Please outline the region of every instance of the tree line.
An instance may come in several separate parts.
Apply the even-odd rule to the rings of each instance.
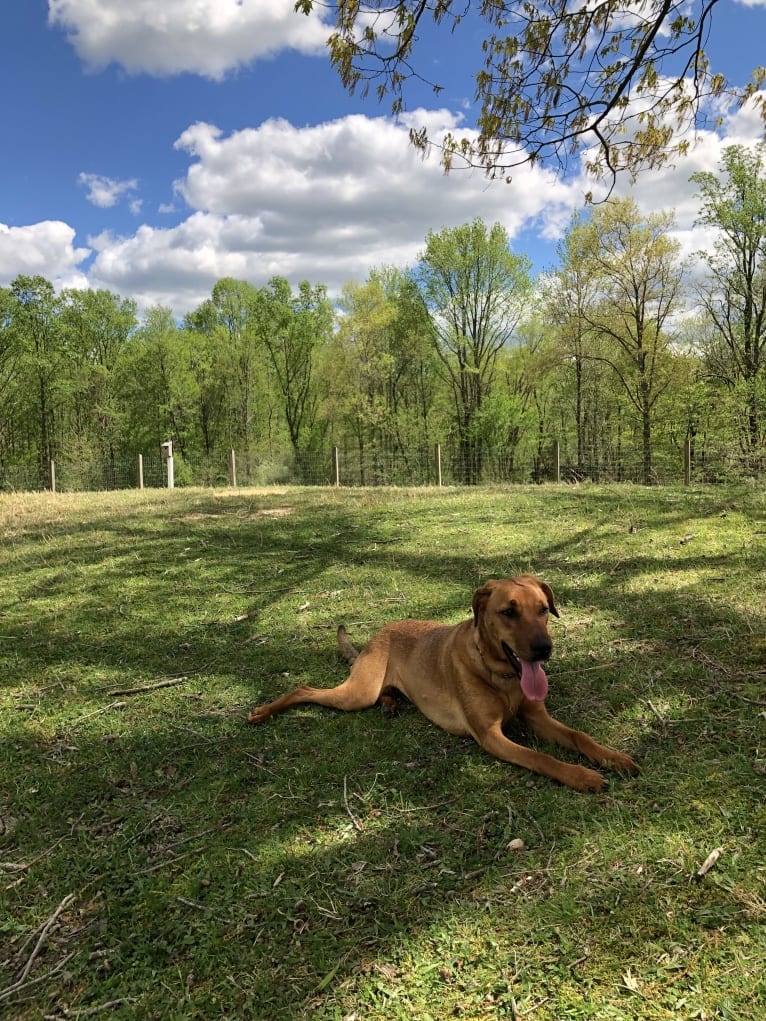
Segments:
[[[195,461],[220,459],[233,448],[248,479],[257,467],[287,481],[310,481],[312,464],[332,446],[354,453],[367,468],[366,482],[383,481],[392,458],[405,464],[440,441],[463,482],[481,481],[488,455],[501,456],[510,477],[515,465],[541,465],[556,439],[563,459],[584,478],[600,467],[636,463],[640,479],[650,483],[663,459],[678,461],[686,443],[697,463],[725,454],[749,472],[763,470],[766,456],[766,371],[763,357],[766,328],[766,191],[763,147],[726,149],[718,173],[698,173],[699,222],[710,229],[710,248],[683,262],[671,212],[643,215],[632,199],[614,199],[573,218],[558,249],[557,265],[534,280],[528,258],[512,251],[505,229],[479,221],[427,234],[420,260],[411,268],[377,267],[364,282],[348,283],[335,304],[323,285],[303,282],[295,289],[280,276],[259,288],[244,280],[220,279],[207,299],[178,323],[169,308],[152,307],[139,317],[135,303],[106,290],[56,290],[44,277],[19,276],[0,292],[0,486],[15,466],[36,467],[44,484],[50,461],[103,468],[174,441],[177,480],[192,481]]]

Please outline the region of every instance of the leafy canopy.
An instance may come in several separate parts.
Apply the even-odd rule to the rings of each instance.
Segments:
[[[438,147],[444,167],[479,166],[491,177],[502,177],[523,163],[550,165],[565,171],[570,160],[587,146],[586,167],[595,176],[613,180],[624,170],[634,177],[639,170],[660,166],[688,150],[687,130],[704,122],[706,100],[728,95],[742,102],[754,96],[764,117],[764,67],[754,69],[751,83],[738,89],[710,67],[704,48],[712,30],[713,12],[720,0],[575,0],[379,0],[338,0],[332,4],[314,0],[296,0],[295,9],[306,14],[319,5],[333,13],[335,27],[328,41],[330,59],[348,91],[375,89],[379,100],[390,96],[394,115],[404,108],[406,83],[414,79],[424,81],[416,63],[419,39],[429,21],[455,32],[464,24],[484,22],[483,65],[475,71],[478,134],[432,139],[425,128],[410,131],[411,141],[423,152]],[[428,82],[438,94],[439,83]]]

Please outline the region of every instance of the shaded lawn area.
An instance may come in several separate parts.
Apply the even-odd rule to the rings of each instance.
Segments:
[[[0,1016],[24,1020],[111,1015],[120,1018],[412,1019],[529,1017],[535,1019],[754,1019],[764,1017],[764,886],[766,499],[756,488],[652,489],[624,485],[425,490],[184,490],[111,494],[0,496]],[[487,578],[534,572],[553,586],[562,620],[552,622],[549,709],[555,716],[640,759],[640,777],[613,779],[605,795],[582,795],[488,757],[476,744],[442,733],[408,705],[394,719],[375,709],[347,715],[304,705],[255,729],[244,722],[248,709],[299,683],[334,685],[345,675],[333,634],[342,620],[359,646],[388,620],[409,616],[456,622],[467,616],[473,589]],[[703,880],[691,878],[710,852],[722,854]],[[513,739],[541,747],[518,725]]]

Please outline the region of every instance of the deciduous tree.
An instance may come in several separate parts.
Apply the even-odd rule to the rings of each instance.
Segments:
[[[72,435],[67,440],[72,454],[77,451],[80,461],[94,460],[101,466],[109,465],[113,477],[116,458],[122,443],[123,417],[117,386],[117,370],[130,336],[137,326],[137,311],[135,302],[105,290],[66,289],[62,292],[59,316],[68,358],[68,408]]]
[[[728,92],[741,101],[755,94],[763,109],[761,86],[766,76],[764,68],[755,68],[751,83],[736,89],[709,65],[704,49],[711,31],[718,0],[646,0],[638,4],[617,0],[573,4],[566,0],[484,0],[472,5],[460,0],[338,0],[327,3],[336,25],[328,43],[330,59],[349,91],[374,89],[379,98],[390,97],[396,114],[405,104],[408,83],[428,76],[417,47],[430,22],[446,31],[482,34],[483,64],[475,69],[478,134],[432,139],[425,130],[412,132],[413,142],[422,149],[438,144],[445,167],[466,164],[482,166],[490,175],[504,175],[515,166],[528,162],[563,168],[585,146],[589,147],[588,164],[593,172],[613,175],[659,165],[685,151],[688,143],[684,129],[697,123],[704,113],[704,101]],[[308,13],[321,0],[296,0],[295,9]]]
[[[430,315],[435,347],[443,374],[451,390],[461,472],[466,482],[477,482],[481,472],[481,443],[477,430],[482,404],[492,390],[499,351],[512,340],[531,286],[529,260],[510,251],[508,233],[499,223],[490,227],[478,219],[469,224],[428,233],[425,249],[414,275]]]
[[[221,346],[221,363],[225,368],[229,392],[230,432],[229,445],[241,449],[245,455],[246,467],[250,468],[250,451],[255,439],[257,410],[255,402],[262,373],[257,325],[262,297],[254,286],[248,282],[231,278],[223,278],[214,285],[211,300],[215,313],[218,339]]]
[[[548,317],[558,328],[564,367],[571,367],[573,378],[573,406],[577,453],[577,470],[583,471],[586,458],[586,398],[588,370],[593,370],[593,362],[587,357],[593,353],[594,331],[588,320],[597,300],[598,290],[596,278],[591,269],[593,253],[591,247],[595,239],[593,232],[583,229],[583,221],[579,213],[573,219],[558,249],[559,264],[546,289],[545,301]]]
[[[752,149],[736,146],[724,150],[719,176],[709,171],[697,173],[691,178],[700,188],[701,206],[699,222],[715,230],[716,236],[712,249],[699,253],[708,270],[707,286],[700,291],[705,308],[716,329],[715,341],[705,348],[710,371],[730,389],[740,394],[744,415],[740,437],[745,454],[752,457],[762,453],[766,438],[766,173],[766,147],[760,145]]]
[[[615,373],[638,416],[640,424],[643,480],[648,484],[652,478],[652,425],[657,403],[668,386],[671,368],[671,333],[669,327],[673,314],[680,311],[684,268],[679,259],[680,245],[669,234],[674,220],[671,213],[658,213],[644,217],[633,199],[621,199],[595,208],[588,222],[577,229],[585,234],[582,251],[587,254],[587,267],[593,275],[598,288],[597,303],[583,310],[584,321],[604,343],[599,353],[587,356],[609,365]]]
[[[282,408],[292,449],[300,472],[304,478],[309,467],[309,459],[320,438],[320,424],[318,418],[319,396],[315,371],[316,353],[328,340],[333,326],[333,312],[324,285],[313,286],[307,281],[300,282],[296,296],[285,278],[275,277],[263,291],[257,326],[261,341],[269,356],[282,402]]]
[[[11,320],[9,325],[21,349],[21,368],[29,380],[29,395],[34,404],[37,429],[35,441],[41,478],[48,479],[50,461],[55,458],[58,399],[64,376],[62,372],[64,355],[59,317],[60,300],[50,282],[41,276],[20,275],[13,281],[10,288],[13,304],[10,312]]]
[[[8,449],[11,442],[13,420],[14,416],[12,410],[21,395],[22,390],[20,385],[19,364],[21,349],[18,333],[13,329],[15,300],[10,289],[0,287],[0,403],[5,411],[0,416],[0,468],[8,456]]]

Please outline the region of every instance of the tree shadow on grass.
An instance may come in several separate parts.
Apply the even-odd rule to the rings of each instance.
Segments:
[[[74,951],[65,971],[33,991],[41,1012],[64,1000],[78,1007],[125,999],[113,1012],[124,1017],[320,1016],[361,997],[362,1006],[396,1001],[413,969],[440,1015],[468,1000],[477,1007],[488,983],[516,953],[529,958],[522,989],[551,980],[551,960],[570,975],[586,941],[625,939],[619,965],[629,967],[664,941],[700,939],[705,925],[680,921],[690,902],[687,872],[658,861],[696,853],[701,841],[723,840],[721,817],[707,806],[725,805],[724,832],[741,845],[732,890],[749,867],[748,832],[759,806],[751,755],[755,720],[740,667],[756,660],[749,616],[713,578],[749,567],[745,550],[708,556],[685,544],[661,555],[637,547],[616,563],[601,520],[535,543],[509,523],[505,548],[478,549],[475,536],[462,547],[448,531],[416,550],[408,543],[417,513],[378,520],[368,509],[307,507],[268,517],[249,501],[228,502],[237,528],[213,499],[160,524],[115,520],[107,524],[120,543],[88,548],[89,528],[60,525],[46,558],[30,547],[16,601],[4,608],[3,633],[15,659],[14,688],[44,684],[33,710],[19,708],[0,744],[8,785],[0,813],[19,821],[1,856],[28,866],[6,885],[13,954],[67,892],[77,901],[40,957],[36,977]],[[615,780],[607,797],[584,797],[490,759],[473,744],[444,735],[411,709],[396,719],[302,708],[253,730],[243,723],[249,703],[274,696],[301,679],[333,685],[345,670],[333,650],[337,605],[328,584],[342,578],[352,591],[343,606],[362,602],[355,636],[360,642],[386,621],[407,613],[453,621],[467,612],[471,588],[486,576],[533,568],[548,577],[560,600],[563,623],[551,672],[551,711],[607,743],[640,745],[646,768],[638,780]],[[747,919],[724,889],[707,900],[732,935],[745,936]],[[142,695],[112,696],[110,690],[186,673],[194,682]],[[388,604],[392,573],[412,594]],[[514,859],[506,844],[518,836],[529,849]],[[676,568],[688,579],[682,591],[666,578]],[[481,527],[505,528],[491,512]],[[652,869],[652,883],[639,881],[638,868]]]
[[[32,863],[6,895],[14,918],[12,951],[66,893],[76,898],[32,975],[44,974],[71,950],[65,976],[42,984],[37,1004],[86,1007],[111,999],[129,1001],[118,1017],[301,1017],[361,996],[363,1006],[375,992],[395,999],[406,986],[408,969],[423,970],[439,1015],[471,996],[481,1003],[492,975],[499,980],[516,954],[528,961],[518,988],[529,993],[540,976],[551,989],[550,955],[563,975],[601,940],[614,944],[622,933],[621,965],[631,967],[664,942],[679,942],[700,928],[681,919],[689,903],[716,908],[731,933],[745,933],[746,922],[719,889],[710,897],[689,893],[688,874],[657,861],[671,852],[663,839],[693,836],[689,821],[663,820],[643,780],[615,780],[606,797],[582,796],[491,759],[470,742],[444,735],[412,710],[391,721],[378,712],[336,714],[311,707],[254,729],[190,703],[169,693],[163,712],[121,729],[102,724],[46,742],[4,738],[0,745],[18,766],[12,805],[20,820],[12,843],[3,847],[3,857]],[[727,811],[743,819],[749,800],[728,779]],[[674,787],[682,799],[691,785],[691,777]],[[508,851],[514,838],[524,840],[526,851]],[[720,794],[723,780],[709,786]]]

